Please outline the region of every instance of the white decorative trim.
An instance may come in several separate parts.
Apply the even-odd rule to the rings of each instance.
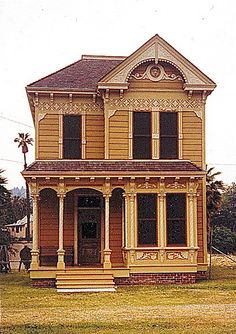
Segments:
[[[188,111],[193,111],[198,117],[202,119],[202,115],[204,107],[201,99],[146,99],[124,98],[120,99],[121,98],[110,99],[108,103],[109,107],[108,106],[110,114],[112,109],[116,111],[118,110],[141,111],[139,110],[148,111]]]
[[[131,75],[134,79],[139,80],[148,79],[155,82],[158,82],[162,80],[172,80],[170,81],[178,80],[183,81],[183,78],[179,75],[173,74],[175,73],[170,74],[170,75],[166,73],[164,67],[159,64],[155,65],[156,64],[151,64],[149,65],[148,65],[144,73],[143,74],[137,73]]]
[[[139,260],[158,260],[158,254],[157,252],[141,251],[136,251],[136,259]]]
[[[86,114],[90,114],[99,113],[99,114],[103,113],[103,103],[101,102],[93,102],[75,103],[71,101],[69,102],[51,102],[39,101],[37,104],[37,109],[40,111],[53,111],[62,112],[62,114],[76,114],[81,115],[85,113]]]
[[[186,251],[176,251],[172,252],[174,251],[168,252],[167,250],[166,255],[167,260],[177,260],[175,259],[182,260],[188,260],[188,252]]]
[[[173,182],[174,183],[168,184],[166,186],[166,188],[171,189],[185,189],[186,187],[186,185],[184,184],[179,183],[177,180]]]
[[[139,184],[138,183],[137,188],[142,189],[153,189],[157,188],[157,184],[151,183],[150,183],[147,181],[143,182],[145,183]]]
[[[47,114],[46,112],[39,112],[38,115],[38,122],[39,122],[44,119]]]

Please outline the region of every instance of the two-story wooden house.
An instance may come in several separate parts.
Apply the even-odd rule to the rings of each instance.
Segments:
[[[78,291],[90,289],[114,290],[114,285],[131,284],[185,283],[194,282],[199,277],[203,277],[207,269],[205,174],[205,105],[207,96],[214,90],[216,84],[159,36],[157,34],[128,57],[84,56],[78,61],[25,87],[36,129],[36,160],[22,173],[30,186],[33,199],[33,243],[31,273],[34,285],[57,285],[58,291]]]

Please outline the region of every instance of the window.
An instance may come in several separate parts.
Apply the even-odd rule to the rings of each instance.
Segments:
[[[174,112],[161,112],[160,115],[160,158],[163,159],[177,159],[178,157],[178,114]]]
[[[176,194],[167,194],[166,196],[167,218],[167,245],[170,246],[174,246],[178,245],[181,246],[185,246],[186,244],[186,194],[174,193]]]
[[[133,115],[133,159],[151,159],[151,113],[149,112],[134,112]]]
[[[63,157],[66,159],[81,159],[81,116],[64,116],[63,121]]]
[[[156,245],[157,243],[157,198],[156,194],[138,194],[137,200],[138,208],[138,245]]]

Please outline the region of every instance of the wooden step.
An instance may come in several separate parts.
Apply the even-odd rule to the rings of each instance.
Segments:
[[[104,272],[104,270],[98,270],[100,271],[95,270],[95,272],[92,270],[83,269],[75,271],[67,271],[63,273],[58,273],[56,276],[56,284],[58,292],[97,292],[102,291],[106,292],[111,291],[115,291],[115,287],[114,278],[111,273]]]

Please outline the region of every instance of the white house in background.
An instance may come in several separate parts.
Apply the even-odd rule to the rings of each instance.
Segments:
[[[27,221],[27,217],[26,215],[23,219],[19,220],[15,223],[13,224],[9,224],[5,226],[9,232],[11,237],[15,239],[25,239],[26,237]],[[32,225],[33,217],[31,213],[30,218],[30,236],[32,239]]]

